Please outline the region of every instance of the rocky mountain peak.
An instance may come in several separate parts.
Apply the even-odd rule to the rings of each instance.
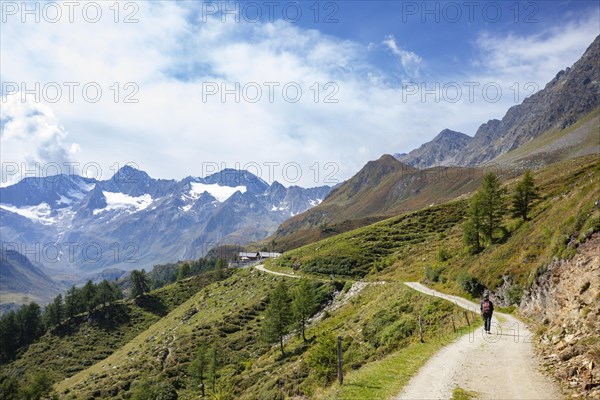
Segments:
[[[467,147],[470,142],[473,138],[463,133],[448,129],[444,129],[433,139],[429,142],[422,145],[418,148],[405,155],[395,155],[399,160],[415,167],[422,168],[438,165],[449,165],[451,160]]]
[[[74,175],[59,174],[45,177],[27,177],[15,184],[4,188],[0,191],[0,203],[18,206],[35,206],[45,203],[54,208],[61,208],[66,207],[84,197],[96,182],[96,180]]]
[[[443,129],[432,141],[456,140],[467,140],[471,139],[471,137],[463,133],[449,129]]]
[[[269,187],[268,183],[254,174],[246,170],[241,170],[226,168],[216,173],[206,177],[202,180],[207,184],[216,184],[222,186],[234,187],[245,186],[248,192],[257,194],[265,192]]]

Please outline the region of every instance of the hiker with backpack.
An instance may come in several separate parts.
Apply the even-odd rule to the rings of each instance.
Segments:
[[[484,322],[484,331],[488,334],[490,334],[491,322],[493,312],[494,308],[493,304],[489,298],[489,293],[484,293],[483,301],[480,304],[481,315],[482,315]]]

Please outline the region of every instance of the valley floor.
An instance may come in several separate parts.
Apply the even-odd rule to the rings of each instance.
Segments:
[[[524,323],[509,315],[495,312],[493,320],[491,335],[484,335],[482,327],[444,348],[428,361],[410,381],[396,400],[413,399],[449,399],[456,388],[471,392],[479,399],[559,399],[563,397],[554,383],[547,377],[541,374],[533,352],[532,337]],[[408,282],[407,286],[424,293],[443,298],[471,310],[478,310],[479,305],[464,299],[436,292],[418,283]]]

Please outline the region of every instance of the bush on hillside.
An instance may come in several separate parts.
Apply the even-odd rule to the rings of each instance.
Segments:
[[[521,301],[521,299],[523,295],[523,290],[521,286],[517,284],[513,285],[512,285],[507,289],[506,294],[506,299],[509,305],[513,305],[514,304],[519,305]]]
[[[306,361],[312,374],[320,381],[327,385],[335,379],[337,371],[337,343],[335,335],[331,332],[324,332],[317,336],[316,344],[309,350],[306,356]]]
[[[163,381],[151,383],[151,381],[147,379],[143,379],[142,381],[136,383],[133,387],[130,398],[133,400],[146,400],[150,399],[157,400],[177,400],[178,396],[176,391],[172,385],[167,381]]]
[[[457,277],[457,282],[462,289],[469,294],[474,297],[478,297],[484,291],[484,287],[477,278],[471,275],[466,272],[461,272]]]
[[[425,275],[426,279],[430,282],[436,282],[440,281],[440,278],[442,273],[445,269],[444,267],[426,266],[425,269]]]
[[[444,246],[443,246],[439,248],[436,256],[438,261],[443,263],[444,262],[450,259],[452,256],[449,250]]]

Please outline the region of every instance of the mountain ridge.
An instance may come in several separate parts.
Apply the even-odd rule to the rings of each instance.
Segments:
[[[377,160],[370,161],[352,177],[335,188],[321,204],[287,220],[280,225],[275,233],[266,240],[270,243],[275,243],[275,250],[283,251],[385,219],[397,214],[426,207],[456,198],[476,189],[482,175],[482,171],[463,168],[443,167],[437,169],[421,170],[401,162],[390,155],[384,155]]]
[[[560,71],[556,75],[543,89],[524,99],[522,103],[509,108],[501,120],[492,119],[480,125],[473,137],[459,142],[440,145],[438,136],[407,154],[397,154],[398,159],[411,165],[426,168],[437,166],[473,166],[482,165],[514,150],[550,130],[563,130],[571,126],[598,107],[600,102],[600,66],[597,61],[600,57],[600,34],[588,47],[579,60],[572,66]],[[453,147],[459,147],[460,151]]]

